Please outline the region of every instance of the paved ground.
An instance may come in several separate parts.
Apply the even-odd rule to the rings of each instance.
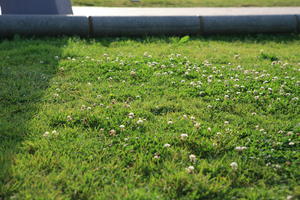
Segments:
[[[102,16],[175,16],[193,16],[197,15],[206,16],[211,16],[234,15],[271,15],[292,14],[300,14],[300,7],[253,7],[231,8],[171,8],[127,8],[105,7],[73,7],[74,15]]]
[[[128,8],[124,7],[120,8],[116,7],[77,7],[73,7],[74,15],[93,16],[193,16],[197,15],[206,16],[213,16],[236,15],[273,15],[292,14],[290,15],[296,14],[300,15],[300,7],[242,7],[216,8],[211,7],[207,8],[172,8],[136,8],[132,7]],[[0,14],[1,16],[1,9]]]

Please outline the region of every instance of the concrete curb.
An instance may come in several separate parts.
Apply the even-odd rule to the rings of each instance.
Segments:
[[[88,18],[84,16],[72,16],[50,15],[4,15],[0,17],[0,36],[11,36],[16,34],[30,36],[34,35],[37,36],[48,36],[67,35],[71,35],[88,36],[89,34]]]
[[[297,33],[300,33],[300,15],[296,15],[295,18],[296,16],[297,26]]]
[[[203,26],[204,34],[216,34],[220,33],[224,34],[237,33],[288,33],[297,32],[298,23],[295,16],[291,15],[277,16],[254,16],[251,15],[247,16],[207,16],[203,17]]]
[[[171,16],[167,17],[147,16],[138,16],[134,17],[93,17],[93,22],[94,36],[128,36],[151,35],[186,35],[190,34],[192,35],[199,34],[200,31],[199,20],[197,16]]]
[[[17,34],[31,36],[53,36],[64,35],[93,36],[97,37],[106,36],[133,36],[156,35],[190,35],[213,34],[222,34],[241,33],[245,34],[256,33],[300,33],[300,15],[276,15],[222,16],[136,16],[128,17],[114,16],[110,17],[94,16],[73,16],[51,15],[0,15],[0,37],[5,37]]]

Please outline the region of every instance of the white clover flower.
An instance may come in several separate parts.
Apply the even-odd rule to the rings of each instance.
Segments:
[[[50,134],[47,130],[43,135],[44,137],[48,137]]]
[[[189,155],[189,158],[191,162],[196,162],[196,158],[197,159],[195,155],[194,154],[190,154],[192,155]]]
[[[239,59],[240,57],[239,53],[238,55],[237,53],[235,56],[234,54],[234,59]],[[240,68],[240,66],[236,67],[239,68]]]
[[[295,145],[295,143],[293,142],[289,142],[290,147],[291,146]]]
[[[236,162],[232,162],[230,165],[233,170],[237,170],[238,168],[238,164]]]
[[[282,130],[280,130],[276,133],[283,134],[285,132]]]
[[[180,136],[181,140],[183,140],[187,139],[188,135],[189,134],[181,134]]]
[[[165,148],[169,148],[171,145],[167,143],[165,144],[164,145]]]
[[[190,117],[191,120],[195,120],[195,117],[193,116]]]
[[[229,121],[224,121],[224,124],[228,125],[229,123]]]
[[[194,166],[190,166],[186,168],[186,171],[189,173],[193,173],[195,169]]]
[[[57,136],[59,133],[55,130],[53,130],[52,133],[53,135]]]
[[[194,125],[195,128],[199,129],[201,127],[200,123],[196,122]]]
[[[166,123],[169,125],[173,124],[173,120],[172,122],[171,120]]]
[[[187,115],[183,115],[184,120],[185,119],[188,119],[188,116]]]
[[[237,146],[236,148],[235,146],[235,150],[240,152],[247,149],[247,147],[243,146]]]
[[[192,81],[191,83],[190,81],[190,85],[195,86],[196,84],[196,83]]]
[[[134,116],[134,112],[133,114],[132,112],[128,114],[128,117],[131,119],[133,119],[135,115]]]
[[[155,155],[154,158],[155,159],[159,159],[161,157],[159,155]]]
[[[125,125],[121,125],[119,126],[122,131],[126,130],[125,129]]]
[[[130,74],[131,76],[135,76],[136,74],[136,72],[135,71],[131,71]]]
[[[111,104],[116,104],[117,102],[117,100],[116,99],[112,99],[111,102]]]
[[[130,108],[132,106],[129,104],[125,103],[124,106],[126,108]]]
[[[212,130],[209,126],[207,129],[210,133]]]
[[[67,121],[72,121],[73,119],[69,114],[67,117]]]
[[[292,195],[288,195],[286,198],[286,200],[293,200],[294,197]]]
[[[272,166],[275,166],[273,167],[278,169],[282,168],[282,166],[278,164]]]
[[[115,136],[116,134],[116,130],[113,129],[109,131],[109,133],[111,136]]]
[[[139,121],[138,119],[137,124],[141,124],[145,121],[143,119],[139,118]]]
[[[290,136],[294,134],[292,131],[288,131],[287,134],[287,136]]]

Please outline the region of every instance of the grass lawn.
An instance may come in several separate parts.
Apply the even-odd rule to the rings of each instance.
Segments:
[[[136,39],[122,38],[90,39],[68,38],[14,39],[0,40],[0,199],[126,199],[130,200],[141,199],[184,199],[188,200],[205,199],[270,199],[275,200],[296,199],[300,197],[299,145],[300,127],[300,35],[257,35],[256,36],[175,38],[146,38]]]
[[[130,0],[73,0],[73,5],[88,6],[108,6],[110,7],[115,6],[120,7],[118,6],[135,7],[141,7],[139,6],[146,7],[229,7],[227,6],[234,7],[259,6],[300,6],[300,0],[140,0],[140,2],[133,2]]]

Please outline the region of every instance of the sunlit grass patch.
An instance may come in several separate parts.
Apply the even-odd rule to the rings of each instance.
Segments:
[[[159,38],[110,38],[98,39],[58,38],[2,40],[0,44],[0,107],[2,111],[0,115],[0,198],[5,199],[13,198],[18,199],[282,199],[299,197],[299,146],[300,118],[299,94],[300,79],[299,35],[257,35],[253,36],[225,37]]]

